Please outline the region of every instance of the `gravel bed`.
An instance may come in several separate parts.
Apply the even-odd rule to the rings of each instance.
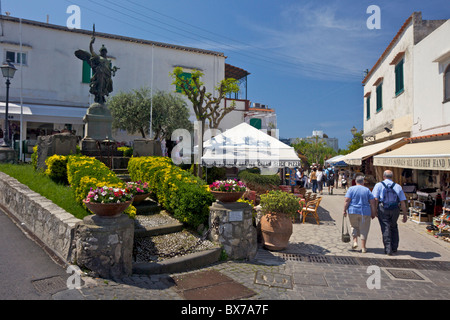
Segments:
[[[163,212],[162,212],[158,214],[148,215],[137,215],[135,219],[135,228],[137,229],[141,229],[155,227],[163,225],[177,223],[178,221],[167,214]]]
[[[174,257],[178,257],[190,253],[211,249],[218,246],[207,239],[187,252],[180,252],[186,250],[198,243],[199,237],[186,230],[180,232],[157,236],[140,238],[135,239],[133,251],[134,262],[155,262]],[[165,256],[165,255],[179,252],[176,254],[172,256]]]

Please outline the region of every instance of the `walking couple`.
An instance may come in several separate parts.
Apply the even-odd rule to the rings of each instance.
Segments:
[[[364,176],[356,176],[356,185],[349,188],[345,197],[344,216],[348,215],[351,226],[353,241],[352,249],[358,248],[357,238],[361,237],[361,252],[367,252],[366,243],[371,220],[378,216],[382,234],[385,253],[391,255],[397,251],[399,243],[399,235],[397,221],[400,214],[400,203],[403,211],[403,222],[407,221],[406,198],[401,186],[393,182],[393,174],[391,170],[386,170],[383,175],[383,181],[376,184],[372,192],[368,188],[364,186]]]

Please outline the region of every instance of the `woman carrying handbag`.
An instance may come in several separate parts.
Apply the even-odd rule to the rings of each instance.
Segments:
[[[361,252],[363,253],[367,252],[366,245],[367,238],[370,227],[371,218],[372,219],[376,217],[375,201],[374,197],[368,188],[364,186],[364,176],[356,176],[356,185],[349,188],[345,196],[344,217],[348,215],[351,226],[351,233],[353,240],[352,248],[355,249],[358,247],[358,237],[361,237]]]

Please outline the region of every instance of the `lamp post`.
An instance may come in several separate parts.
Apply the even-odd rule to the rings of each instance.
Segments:
[[[11,62],[9,59],[0,67],[2,72],[3,77],[6,78],[6,93],[5,114],[5,120],[4,137],[4,141],[2,147],[9,147],[9,128],[8,113],[9,95],[10,79],[12,79],[17,69],[15,67]]]
[[[353,135],[354,137],[357,132],[357,128],[353,126],[353,128],[351,130],[352,135]]]

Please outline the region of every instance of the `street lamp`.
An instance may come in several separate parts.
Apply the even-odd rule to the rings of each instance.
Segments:
[[[4,141],[2,147],[7,147],[9,146],[8,141],[9,143],[9,134],[8,111],[9,97],[9,93],[10,79],[12,79],[17,69],[15,67],[11,62],[9,59],[0,67],[2,72],[3,77],[6,78],[6,94],[5,115]]]
[[[353,128],[351,130],[352,135],[353,135],[354,137],[357,132],[357,128],[353,126]]]

